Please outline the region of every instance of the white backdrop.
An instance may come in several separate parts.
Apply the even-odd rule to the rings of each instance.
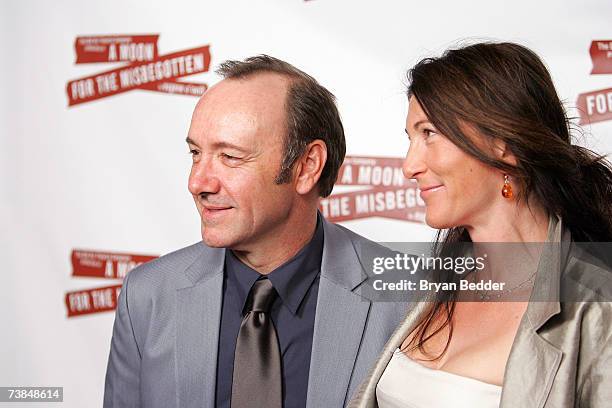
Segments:
[[[591,75],[590,42],[612,38],[612,1],[444,1],[252,0],[210,1],[48,1],[17,0],[0,2],[1,87],[0,112],[0,202],[1,254],[5,267],[0,276],[1,297],[0,386],[64,386],[64,407],[100,406],[113,319],[112,311],[68,318],[64,296],[69,291],[114,285],[121,282],[72,276],[70,256],[73,249],[90,249],[94,251],[160,255],[200,240],[199,219],[186,185],[190,162],[185,141],[195,97],[136,90],[68,108],[65,86],[71,80],[121,66],[117,64],[75,64],[74,39],[86,35],[157,34],[160,55],[210,44],[212,68],[222,61],[264,53],[284,59],[313,75],[336,95],[346,131],[348,155],[402,157],[409,146],[403,130],[407,104],[404,96],[405,70],[424,56],[436,55],[464,38],[518,41],[536,51],[550,67],[559,92],[573,115],[578,94],[612,87],[612,75]],[[429,241],[433,231],[419,223],[373,217],[343,222],[346,226],[372,239],[383,241]],[[586,125],[586,137],[580,142],[602,153],[612,152],[612,120]],[[213,85],[219,78],[211,71],[184,79]]]

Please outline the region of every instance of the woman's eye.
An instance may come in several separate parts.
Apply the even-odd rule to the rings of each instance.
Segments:
[[[430,129],[423,129],[423,133],[426,139],[432,136],[437,134],[434,130]]]

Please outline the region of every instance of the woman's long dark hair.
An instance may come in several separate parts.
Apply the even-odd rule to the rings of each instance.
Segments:
[[[557,94],[548,70],[538,56],[526,47],[512,43],[479,43],[461,48],[448,50],[440,58],[425,58],[408,71],[408,96],[416,98],[427,116],[437,130],[465,152],[490,166],[510,175],[519,192],[517,198],[529,204],[532,200],[551,214],[557,215],[570,230],[573,241],[590,242],[612,242],[612,168],[608,160],[586,148],[572,144],[572,125]],[[429,339],[446,328],[449,332],[445,348],[433,361],[445,354],[452,336],[452,320],[457,294],[449,291],[441,291],[429,311],[417,327],[408,345],[409,350],[419,349],[424,355],[429,355],[424,346]],[[482,151],[465,135],[468,129],[490,141],[502,140],[516,158],[517,166],[512,166]],[[439,256],[449,255],[453,243],[471,241],[465,227],[458,226],[438,232],[434,252]],[[447,280],[457,279],[448,275]]]

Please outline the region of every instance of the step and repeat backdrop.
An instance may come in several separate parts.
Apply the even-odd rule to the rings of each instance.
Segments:
[[[583,128],[577,142],[602,153],[612,153],[612,3],[608,1],[429,1],[425,2],[322,0],[135,1],[95,0],[85,2],[14,0],[0,3],[1,82],[0,202],[2,274],[0,386],[64,386],[63,407],[100,407],[116,301],[124,276],[137,265],[200,240],[199,218],[186,185],[191,161],[185,141],[192,111],[199,97],[220,79],[213,71],[220,62],[263,53],[279,57],[311,74],[336,95],[347,134],[347,157],[332,195],[320,202],[320,210],[329,219],[378,241],[430,241],[434,231],[424,224],[424,206],[413,183],[402,178],[401,163],[409,145],[404,130],[407,101],[405,95],[405,71],[423,57],[438,55],[448,47],[481,40],[512,40],[532,48],[545,60],[571,116]]]

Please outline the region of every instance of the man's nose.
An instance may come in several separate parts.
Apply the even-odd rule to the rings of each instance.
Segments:
[[[214,194],[219,192],[221,185],[219,178],[215,170],[212,158],[208,156],[202,155],[201,159],[196,163],[193,163],[188,182],[188,189],[192,195],[209,194]]]
[[[417,141],[411,142],[407,153],[402,165],[402,169],[404,176],[408,179],[415,179],[418,174],[425,172],[426,169],[424,153],[424,149],[422,145]]]

